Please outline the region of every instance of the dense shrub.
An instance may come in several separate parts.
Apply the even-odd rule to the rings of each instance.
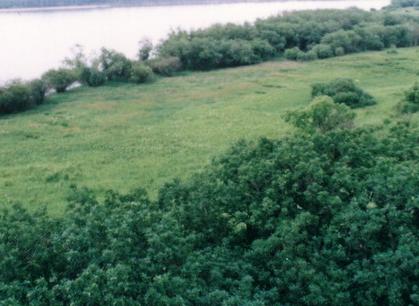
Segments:
[[[316,53],[318,58],[321,59],[329,58],[334,56],[334,52],[332,46],[325,44],[318,44],[312,48],[312,51]]]
[[[30,82],[28,85],[30,88],[31,94],[31,98],[34,105],[39,105],[43,103],[44,102],[47,91],[47,86],[43,80],[41,80],[37,79]]]
[[[81,69],[80,75],[80,79],[81,83],[92,87],[96,87],[104,85],[106,81],[106,74],[102,71],[95,67],[88,67],[86,66]]]
[[[259,20],[253,25],[249,24],[241,25],[217,25],[204,30],[174,32],[157,47],[156,54],[162,57],[174,56],[179,58],[186,69],[197,69],[204,70],[225,67],[253,64],[284,54],[287,59],[308,60],[338,56],[348,53],[360,52],[368,50],[380,50],[391,46],[404,47],[417,44],[419,40],[418,32],[419,20],[409,15],[377,12],[366,12],[355,9],[341,11],[337,10],[326,10],[297,12],[280,16]]]
[[[153,49],[153,43],[148,39],[144,39],[139,42],[140,47],[139,50],[138,55],[138,59],[141,61],[145,61],[149,59]]]
[[[66,91],[68,87],[74,83],[77,79],[76,73],[73,70],[64,68],[60,68],[58,69],[54,69],[50,70],[44,74],[42,78],[45,82],[49,88],[54,89],[57,93],[61,93]]]
[[[412,112],[418,112],[419,110],[419,82],[416,82],[410,89],[406,91],[405,96],[405,100],[402,104],[402,111],[407,113]]]
[[[174,181],[161,188],[157,200],[151,201],[142,189],[123,196],[111,191],[100,202],[89,190],[79,189],[74,191],[68,211],[57,220],[44,213],[33,214],[17,207],[0,213],[0,302],[6,305],[319,305],[417,305],[419,225],[419,200],[418,196],[419,174],[419,132],[408,125],[399,125],[390,129],[386,137],[376,136],[374,130],[354,129],[327,129],[319,133],[313,130],[278,140],[261,139],[254,142],[239,142],[198,174],[185,182]],[[335,109],[333,104],[327,102],[327,109]]]
[[[46,86],[43,81],[39,80],[34,80],[34,81],[27,83],[20,81],[14,81],[0,88],[0,114],[7,114],[19,112],[26,110],[41,104],[44,102],[46,91]]]
[[[126,56],[121,53],[117,52],[113,50],[109,50],[105,48],[102,48],[101,53],[98,60],[99,62],[99,67],[103,72],[106,76],[107,80],[112,81],[129,81],[131,76],[132,70],[132,63]]]
[[[392,4],[390,4],[394,7],[419,7],[419,0],[392,0]]]
[[[353,122],[356,114],[347,106],[343,104],[338,104],[333,101],[333,99],[327,96],[321,96],[315,98],[311,104],[306,109],[289,112],[285,117],[286,121],[303,130],[310,132],[316,131],[322,133],[338,129],[347,129],[353,127]]]
[[[342,103],[347,105],[353,108],[367,106],[372,105],[376,103],[375,99],[356,85],[353,80],[349,79],[342,79],[337,79],[327,83],[319,83],[312,85],[312,97],[323,96],[323,95],[331,97],[337,103]]]
[[[164,58],[158,58],[147,61],[147,65],[149,65],[153,72],[159,75],[166,76],[172,76],[177,72],[179,72],[182,68],[182,64],[179,58],[175,57],[166,57]]]
[[[298,56],[302,51],[299,48],[295,47],[294,48],[286,49],[284,53],[284,57],[289,60],[297,60]]]
[[[298,52],[297,56],[297,60],[300,61],[310,61],[318,59],[318,55],[316,51],[314,50],[309,50],[311,51],[304,52],[302,51]]]
[[[131,76],[131,80],[136,83],[138,84],[147,82],[152,81],[154,77],[153,70],[148,66],[142,63],[135,63],[132,68]]]

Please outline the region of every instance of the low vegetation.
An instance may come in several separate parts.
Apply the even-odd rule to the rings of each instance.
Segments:
[[[119,194],[110,190],[103,200],[98,200],[90,190],[74,189],[65,215],[57,220],[42,212],[32,214],[17,206],[0,213],[0,300],[8,305],[139,305],[273,305],[279,303],[286,305],[412,305],[418,303],[419,217],[419,130],[407,122],[391,125],[383,138],[382,127],[348,129],[342,123],[353,119],[352,111],[346,106],[325,98],[312,104],[309,109],[298,113],[297,127],[304,128],[289,137],[273,140],[262,138],[257,141],[237,143],[197,175],[183,182],[175,180],[160,188],[158,198],[152,201],[142,189],[129,194]]]
[[[363,107],[372,105],[376,103],[375,99],[369,94],[364,91],[358,86],[357,86],[353,80],[349,79],[344,79],[341,78],[325,83],[317,83],[312,86],[312,97],[324,96],[328,96],[332,98],[336,103],[341,103],[353,108]]]
[[[21,202],[26,208],[35,209],[45,203],[50,214],[62,216],[68,190],[73,183],[92,188],[97,194],[102,195],[110,188],[124,193],[138,186],[144,186],[154,198],[161,184],[174,177],[185,178],[208,162],[212,156],[222,153],[233,142],[241,138],[252,139],[262,136],[273,138],[290,133],[290,126],[281,119],[287,111],[311,105],[311,83],[325,83],[343,77],[356,80],[356,84],[375,98],[378,103],[370,107],[356,109],[358,125],[377,124],[397,113],[396,108],[406,92],[418,78],[419,57],[418,48],[406,48],[395,54],[384,52],[373,52],[305,63],[299,63],[279,60],[257,65],[199,73],[188,73],[140,86],[133,83],[112,83],[98,88],[80,87],[64,94],[48,96],[46,102],[23,115],[2,116],[0,125],[0,206],[9,206],[15,202]],[[412,120],[418,121],[418,113],[412,113]]]
[[[418,112],[419,110],[419,84],[417,81],[413,86],[413,87],[406,91],[405,94],[405,98],[403,102],[402,103],[402,112],[407,113],[411,113]]]
[[[40,105],[44,102],[47,89],[46,85],[43,81],[39,80],[29,82],[13,81],[0,88],[0,114],[10,114],[24,111],[32,108],[36,106]]]
[[[242,26],[218,26],[190,33],[176,32],[155,51],[147,40],[140,43],[139,60],[133,61],[116,51],[103,49],[99,57],[88,61],[81,52],[66,61],[67,67],[49,71],[39,80],[29,82],[13,81],[0,89],[0,113],[7,114],[40,106],[22,116],[5,115],[0,121],[0,203],[5,205],[0,211],[0,305],[249,305],[419,305],[419,121],[418,48],[396,50],[394,46],[414,46],[411,25],[416,25],[413,15],[389,15],[351,10],[344,13],[332,11],[330,19],[324,12],[292,14]],[[268,59],[280,53],[293,60],[326,59],[307,63],[279,60],[255,66],[208,72],[176,74],[184,69],[201,70],[250,64]],[[392,43],[390,51],[334,58],[329,57],[367,50],[381,49]],[[137,85],[155,80],[156,76],[177,76],[142,86]],[[87,85],[65,92],[76,81]],[[284,25],[289,36],[281,40]],[[61,94],[48,96],[44,104],[47,91]]]

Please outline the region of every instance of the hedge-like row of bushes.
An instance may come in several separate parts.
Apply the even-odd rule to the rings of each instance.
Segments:
[[[0,114],[8,114],[20,112],[33,108],[43,103],[47,92],[63,93],[71,86],[77,82],[84,85],[94,87],[105,85],[107,81],[130,82],[138,84],[149,82],[155,79],[156,75],[167,76],[172,76],[183,68],[179,59],[174,57],[156,58],[151,59],[145,58],[141,61],[133,61],[129,59],[121,53],[103,48],[101,52],[100,56],[90,61],[88,61],[80,51],[73,59],[67,59],[67,67],[49,70],[39,79],[29,82],[25,82],[18,80],[13,81],[1,87],[0,88]]]
[[[387,12],[367,12],[357,9],[348,10],[330,10],[297,12],[267,19],[259,20],[254,24],[235,25],[233,24],[213,26],[207,29],[188,32],[184,31],[173,32],[168,38],[157,47],[157,54],[161,56],[174,56],[179,58],[186,69],[201,70],[252,64],[283,55],[289,59],[302,61],[327,58],[357,52],[372,50],[380,50],[391,47],[405,47],[419,44],[419,19],[409,15],[394,14]]]
[[[0,114],[7,114],[19,112],[32,108],[43,103],[47,89],[46,85],[43,81],[39,80],[34,80],[36,81],[28,82],[14,81],[0,88]]]

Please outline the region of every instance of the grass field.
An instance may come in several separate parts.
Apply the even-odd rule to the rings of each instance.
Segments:
[[[251,139],[260,136],[276,137],[287,134],[291,128],[280,119],[285,111],[310,104],[310,84],[339,77],[347,77],[355,79],[359,85],[377,98],[379,104],[359,111],[358,124],[373,124],[395,115],[394,107],[400,100],[404,91],[419,79],[419,48],[401,49],[396,55],[385,52],[368,53],[306,63],[275,61],[253,66],[207,72],[189,73],[183,76],[162,79],[155,83],[146,85],[115,84],[100,88],[80,88],[66,94],[52,96],[46,104],[35,110],[20,114],[0,118],[0,204],[7,205],[18,200],[27,207],[37,207],[45,203],[52,214],[61,214],[71,184],[90,187],[99,192],[112,188],[124,192],[143,185],[153,195],[160,185],[175,177],[183,178],[200,169],[214,156],[225,149],[233,142],[241,138]]]

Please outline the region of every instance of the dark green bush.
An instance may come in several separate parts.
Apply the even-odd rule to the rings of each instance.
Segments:
[[[153,72],[159,75],[166,76],[172,76],[176,73],[180,71],[182,68],[182,64],[179,58],[175,57],[167,57],[165,58],[158,58],[147,61],[147,65],[151,68]]]
[[[377,12],[367,12],[355,9],[345,10],[325,10],[300,12],[259,20],[254,25],[248,24],[242,25],[217,25],[203,30],[174,32],[158,46],[156,52],[158,56],[163,57],[174,56],[180,59],[184,68],[205,70],[217,68],[253,64],[284,54],[287,59],[309,60],[317,58],[326,58],[350,53],[387,48],[394,44],[398,47],[403,47],[417,44],[415,29],[419,24],[418,20],[409,15]]]
[[[138,54],[138,59],[141,61],[145,61],[149,59],[153,49],[153,43],[148,39],[143,39],[145,40],[141,40],[139,44],[140,46],[140,48]]]
[[[47,89],[43,81],[39,80],[35,80],[27,83],[20,81],[14,81],[0,88],[0,114],[7,114],[20,112],[34,107],[43,103],[44,101]]]
[[[92,87],[96,87],[104,85],[106,82],[106,75],[102,70],[101,72],[98,68],[92,67],[88,67],[86,66],[81,69],[80,78],[81,83]]]
[[[419,0],[392,0],[392,4],[390,4],[394,7],[419,7]]]
[[[323,96],[328,96],[332,98],[336,103],[342,103],[347,105],[352,108],[361,107],[372,105],[376,103],[375,99],[356,85],[353,80],[349,79],[342,79],[337,79],[327,83],[318,83],[312,85],[312,97]]]
[[[316,51],[315,50],[311,50],[306,52],[300,51],[297,55],[297,60],[300,61],[310,61],[318,59],[318,56]]]
[[[289,60],[297,60],[298,56],[302,51],[299,48],[295,47],[294,48],[286,49],[284,53],[284,57]]]
[[[148,66],[140,62],[138,63],[133,64],[131,76],[131,80],[136,83],[138,84],[148,82],[153,80],[154,78],[154,74],[152,69]]]
[[[113,50],[109,50],[105,48],[102,48],[101,53],[98,60],[100,69],[106,76],[107,80],[112,81],[129,81],[131,76],[132,70],[132,63],[126,56],[121,53],[117,52]]]
[[[329,58],[334,56],[333,48],[329,45],[325,44],[317,44],[319,45],[315,45],[312,49],[312,51],[316,53],[318,58],[321,59]]]
[[[405,92],[405,101],[403,101],[402,106],[402,112],[409,113],[418,112],[419,110],[419,82],[416,82],[410,89]]]
[[[334,103],[333,99],[327,96],[320,96],[315,98],[311,104],[306,109],[294,111],[287,113],[285,120],[291,123],[295,126],[303,130],[310,132],[316,131],[323,133],[338,129],[347,129],[353,127],[354,123],[355,113],[347,106],[343,104]]]
[[[78,80],[75,71],[70,69],[62,68],[58,68],[60,69],[54,69],[50,70],[44,74],[42,78],[50,89],[54,89],[57,93],[61,93],[66,91],[68,87]]]
[[[47,86],[43,80],[33,80],[28,84],[30,88],[31,92],[31,98],[33,102],[33,104],[38,105],[42,104],[44,102],[47,91]]]

